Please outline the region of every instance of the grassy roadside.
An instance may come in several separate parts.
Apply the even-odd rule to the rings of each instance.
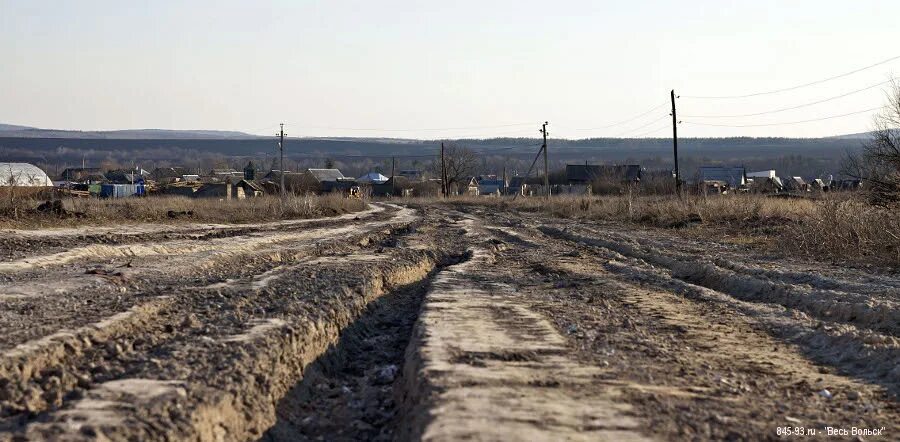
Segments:
[[[623,222],[649,227],[675,229],[681,234],[723,238],[788,256],[802,256],[812,259],[838,263],[871,264],[900,268],[900,211],[871,206],[853,194],[828,194],[821,198],[776,198],[759,195],[686,196],[682,200],[671,196],[559,196],[547,201],[541,198],[492,198],[486,197],[453,199],[454,204],[474,204],[512,210],[549,213],[554,216],[575,219]]]
[[[236,200],[198,199],[174,196],[156,196],[152,197],[102,200],[93,198],[61,200],[64,211],[40,211],[36,209],[44,200],[34,198],[25,198],[0,200],[0,228],[13,229],[36,229],[54,227],[73,227],[87,224],[102,225],[152,222],[163,223],[197,222],[220,223],[246,223],[293,219],[324,217],[360,211],[367,207],[364,200],[344,198],[340,195],[309,196],[289,195],[283,203],[278,196],[269,196]]]

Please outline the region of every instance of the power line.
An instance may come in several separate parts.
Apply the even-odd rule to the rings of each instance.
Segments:
[[[897,78],[892,78],[889,80],[882,82],[860,89],[824,99],[800,105],[776,109],[768,111],[744,114],[724,115],[687,115],[686,118],[726,118],[741,117],[756,116],[777,113],[815,105],[831,101],[869,90],[882,85],[893,82]]]
[[[670,128],[670,124],[671,123],[667,122],[663,125],[650,130],[633,135],[630,135],[626,138],[640,138],[644,137],[649,134],[654,134],[663,130]]]
[[[462,130],[471,130],[497,128],[532,125],[536,123],[511,123],[513,124],[508,124],[485,126],[456,127],[434,128],[355,128],[341,127],[319,126],[306,126],[298,128],[300,129],[321,129],[336,130],[359,131],[386,132],[403,132],[426,131]]]
[[[846,73],[811,82],[785,88],[767,91],[758,92],[740,95],[720,96],[684,96],[684,98],[701,99],[733,99],[746,98],[764,95],[774,94],[789,91],[819,84],[844,77],[878,66],[888,63],[895,60],[900,59],[900,55],[898,55],[868,66],[863,67]]]
[[[437,151],[432,154],[373,154],[369,155],[365,154],[330,154],[326,155],[318,154],[303,154],[293,155],[289,158],[302,159],[356,158],[430,158],[439,157],[441,152]],[[527,144],[503,147],[491,150],[481,150],[471,152],[474,154],[489,154],[522,148],[540,146],[541,142],[536,144]]]
[[[645,124],[619,133],[610,138],[616,138],[621,137],[626,134],[642,129],[664,119],[670,116],[666,114],[660,117]]]
[[[649,114],[653,112],[666,105],[666,101],[664,101],[656,106],[648,110],[630,118],[614,123],[604,126],[597,127],[591,128],[574,128],[573,130],[585,131],[588,130],[598,130],[610,128],[636,120],[639,118]]]
[[[827,120],[837,118],[870,112],[884,108],[884,106],[880,106],[874,108],[858,111],[837,115],[828,116],[814,119],[795,121],[774,123],[754,124],[735,125],[704,123],[700,122],[682,121],[689,124],[705,126],[724,127],[733,127],[737,128],[748,127],[756,127],[773,126],[788,125],[812,122]]]

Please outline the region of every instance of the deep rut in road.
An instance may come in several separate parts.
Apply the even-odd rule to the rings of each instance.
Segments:
[[[341,332],[340,340],[305,370],[302,381],[291,389],[278,405],[276,423],[260,440],[265,442],[307,440],[396,440],[396,426],[403,416],[399,413],[397,397],[402,389],[404,356],[427,289],[434,275],[446,266],[458,262],[463,257],[449,257],[423,280],[393,291],[370,303],[361,317]]]

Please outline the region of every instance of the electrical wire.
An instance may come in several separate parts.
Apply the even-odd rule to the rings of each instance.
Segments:
[[[724,115],[685,115],[685,118],[729,118],[755,116],[777,113],[815,105],[831,101],[869,90],[882,85],[896,81],[896,77],[889,80],[882,82],[860,89],[824,99],[800,105],[761,112],[744,114]]]
[[[885,64],[895,60],[900,59],[900,55],[898,55],[868,66],[863,67],[849,72],[819,80],[789,87],[780,89],[752,93],[740,95],[720,96],[683,96],[684,98],[697,99],[736,99],[753,97],[758,96],[774,94],[798,89],[823,83],[844,77]]]
[[[657,122],[669,116],[670,115],[666,114],[641,126],[636,127],[617,134],[610,138],[617,138],[621,137],[626,134],[640,130]]]
[[[667,129],[671,127],[669,123],[666,124],[666,125],[655,128],[635,135],[631,135],[626,138],[640,138],[645,137],[650,134],[654,134],[662,130]]]
[[[733,127],[737,128],[748,127],[755,127],[774,126],[798,124],[812,122],[827,120],[837,118],[854,115],[875,111],[884,108],[884,106],[880,106],[874,108],[837,115],[833,115],[814,119],[795,121],[774,123],[752,124],[734,125],[706,123],[701,122],[683,121],[685,123],[695,125],[721,127]]]
[[[289,155],[289,158],[312,159],[357,158],[433,158],[439,156],[441,152],[437,151],[432,154],[380,154],[376,155],[356,154],[334,154],[324,155],[318,154],[314,155],[308,154],[301,154]],[[521,148],[541,146],[542,142],[535,144],[529,144],[510,146],[489,150],[472,151],[472,153],[478,155],[485,154],[489,154]]]
[[[664,101],[656,106],[648,110],[630,118],[614,123],[604,126],[597,127],[591,128],[574,128],[573,130],[583,131],[592,130],[597,130],[606,129],[630,122],[649,114],[653,112],[666,105],[669,101]]]
[[[336,130],[359,131],[386,132],[402,132],[431,131],[470,130],[521,126],[530,125],[536,125],[536,123],[513,123],[511,124],[484,126],[456,127],[434,128],[355,128],[341,127],[319,126],[307,126],[297,127],[301,130],[318,129]]]

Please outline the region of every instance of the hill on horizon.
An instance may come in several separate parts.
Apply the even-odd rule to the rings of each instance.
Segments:
[[[76,139],[132,139],[136,140],[145,139],[247,139],[258,138],[258,136],[237,131],[209,130],[181,130],[159,129],[133,129],[102,131],[86,131],[51,129],[45,129],[27,126],[4,124],[0,123],[0,136],[12,138],[53,138]]]

